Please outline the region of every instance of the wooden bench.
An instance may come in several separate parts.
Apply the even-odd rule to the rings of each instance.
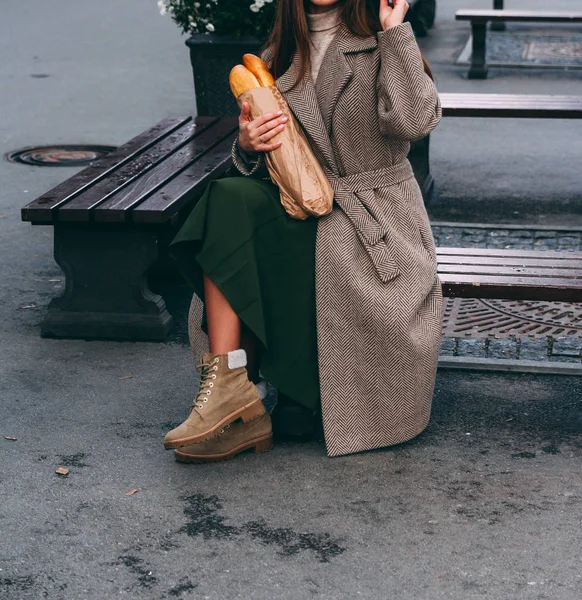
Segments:
[[[457,10],[456,15],[456,20],[467,20],[471,22],[472,32],[472,50],[471,63],[468,73],[468,79],[486,79],[488,71],[486,61],[487,23],[526,22],[567,23],[582,23],[582,12],[566,11],[538,11],[504,10],[491,9],[493,10]]]
[[[134,340],[165,340],[173,325],[162,296],[150,292],[147,273],[157,265],[166,270],[167,246],[210,180],[229,173],[231,145],[238,130],[237,118],[198,117],[194,123],[190,118],[167,119],[140,135],[23,208],[22,219],[36,225],[51,225],[54,229],[55,259],[66,275],[65,293],[50,304],[40,332],[46,337]],[[582,301],[582,253],[535,252],[438,248],[439,273],[443,281],[443,291],[446,296]],[[460,109],[457,94],[444,95],[444,110],[449,111],[451,99],[459,116],[478,116],[479,103],[469,103]]]
[[[472,93],[439,93],[443,117],[494,117],[501,118],[505,117],[522,118],[554,118],[577,119],[582,118],[582,96],[549,95],[494,94]],[[429,151],[429,135],[418,142],[412,144],[409,156],[424,196],[426,205],[430,202],[433,191],[434,181],[430,172]]]
[[[448,297],[554,301],[573,302],[582,302],[582,252],[534,251],[503,249],[487,249],[438,247],[437,251],[439,275],[443,285],[443,294]]]
[[[438,270],[443,284],[443,294],[452,297],[511,299],[582,302],[582,252],[495,250],[438,247],[437,252],[439,266]],[[439,93],[443,116],[515,118],[553,118],[582,119],[582,96],[460,93]]]
[[[50,337],[149,340],[164,340],[172,327],[172,319],[161,296],[151,292],[148,285],[148,270],[164,261],[168,244],[210,180],[223,176],[231,165],[230,148],[238,129],[238,118],[198,117],[195,122],[189,116],[164,120],[32,202],[22,209],[22,219],[36,225],[51,225],[54,229],[54,253],[56,261],[65,273],[66,285],[63,295],[50,303],[47,315],[41,326],[42,336]]]

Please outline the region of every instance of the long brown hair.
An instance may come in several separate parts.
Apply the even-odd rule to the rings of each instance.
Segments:
[[[296,85],[310,67],[310,39],[307,21],[305,14],[309,0],[278,0],[274,23],[269,38],[265,44],[264,49],[269,48],[272,58],[270,67],[275,78],[280,77],[289,67],[296,49],[300,57],[300,68]],[[354,35],[364,37],[373,35],[382,30],[379,18],[379,0],[343,0],[343,4],[340,14],[340,19],[344,21],[349,29]],[[425,72],[433,79],[432,71],[425,57],[421,54]]]

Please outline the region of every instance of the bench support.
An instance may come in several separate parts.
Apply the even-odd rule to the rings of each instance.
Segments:
[[[505,22],[501,21],[496,21],[491,23],[490,28],[493,31],[506,31],[506,26]],[[504,10],[504,0],[493,0],[493,10]]]
[[[168,312],[162,297],[149,291],[146,272],[158,257],[158,238],[155,232],[132,230],[123,228],[106,231],[86,226],[56,224],[54,228],[54,257],[66,275],[66,287],[62,296],[51,301],[46,319],[41,325],[41,336],[50,338],[117,339],[148,341],[164,341],[172,328],[172,318]]]
[[[472,21],[472,50],[471,63],[468,75],[468,79],[486,79],[488,71],[486,63],[486,47],[487,25],[487,21]]]

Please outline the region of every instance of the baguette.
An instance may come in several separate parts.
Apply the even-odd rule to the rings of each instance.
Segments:
[[[229,75],[229,82],[232,93],[237,98],[244,92],[253,89],[261,87],[260,83],[253,73],[248,70],[245,66],[239,64],[232,68]]]
[[[264,61],[256,55],[247,53],[243,55],[243,61],[244,65],[249,71],[255,75],[262,87],[266,87],[275,85],[275,80]]]

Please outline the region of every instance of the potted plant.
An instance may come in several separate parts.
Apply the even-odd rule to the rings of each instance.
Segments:
[[[242,55],[248,52],[257,54],[267,39],[274,17],[276,4],[274,0],[158,0],[158,6],[162,15],[169,15],[189,38],[186,40],[193,70],[194,84],[198,115],[238,115],[240,111],[229,88],[228,77],[231,68],[242,60]]]

